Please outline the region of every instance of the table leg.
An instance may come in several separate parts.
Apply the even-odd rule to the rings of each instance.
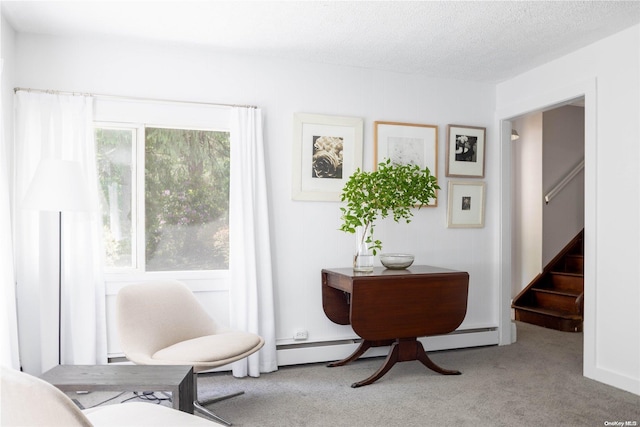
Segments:
[[[394,342],[391,347],[386,359],[383,364],[373,375],[366,379],[362,381],[354,383],[350,387],[355,388],[363,386],[368,385],[376,381],[388,372],[395,363],[399,361],[400,349],[398,342]]]
[[[370,377],[360,382],[353,383],[350,387],[355,388],[371,384],[379,379],[384,375],[398,362],[417,360],[430,369],[438,373],[445,375],[460,375],[461,372],[454,370],[447,370],[440,367],[433,362],[427,355],[421,342],[418,341],[417,338],[411,338],[407,339],[397,339],[391,346],[390,351],[382,366]]]
[[[172,392],[173,408],[185,412],[192,414],[194,413],[194,392],[196,387],[194,375],[192,369],[183,380]]]
[[[456,370],[449,370],[442,368],[436,364],[429,358],[424,349],[422,345],[419,341],[416,341],[417,345],[416,354],[416,358],[424,365],[430,369],[438,373],[445,375],[461,375],[461,372]]]
[[[357,349],[348,357],[342,360],[334,362],[327,364],[327,367],[333,367],[342,366],[354,361],[364,354],[368,349],[372,347],[387,346],[393,344],[394,340],[377,341],[373,341],[363,340]]]

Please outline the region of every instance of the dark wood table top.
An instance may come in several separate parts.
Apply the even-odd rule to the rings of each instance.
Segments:
[[[322,269],[323,307],[328,318],[338,324],[350,324],[356,333],[361,337],[368,340],[378,340],[446,334],[456,329],[462,322],[466,314],[469,276],[467,272],[457,271],[438,267],[417,265],[404,270],[392,270],[379,267],[374,269],[373,273],[364,273],[354,272],[352,268]],[[341,293],[348,293],[350,297],[347,301]]]
[[[422,274],[439,274],[460,273],[460,271],[448,269],[440,267],[425,265],[413,265],[405,269],[388,269],[384,267],[375,267],[372,273],[361,272],[355,272],[352,267],[346,268],[342,267],[338,268],[328,268],[322,270],[354,278],[363,279],[374,277],[402,276]]]

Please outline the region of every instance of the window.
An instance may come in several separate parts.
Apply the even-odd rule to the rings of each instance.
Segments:
[[[110,271],[192,271],[228,269],[229,246],[228,231],[229,191],[229,132],[208,130],[109,124],[97,124],[95,130],[99,176],[102,198],[106,265]]]

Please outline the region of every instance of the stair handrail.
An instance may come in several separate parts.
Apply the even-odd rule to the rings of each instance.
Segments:
[[[548,204],[568,183],[584,169],[585,159],[584,161],[584,157],[580,162],[565,175],[548,193],[544,196],[545,204]]]

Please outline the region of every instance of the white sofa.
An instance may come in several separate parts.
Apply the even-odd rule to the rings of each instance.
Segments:
[[[81,411],[69,397],[52,385],[36,377],[2,366],[0,374],[1,378],[0,395],[1,408],[0,419],[0,426],[62,426],[66,427],[77,426],[111,426],[115,427],[140,426],[170,426],[174,427],[207,426],[221,426],[221,424],[193,415],[160,405],[140,402],[107,405]]]

